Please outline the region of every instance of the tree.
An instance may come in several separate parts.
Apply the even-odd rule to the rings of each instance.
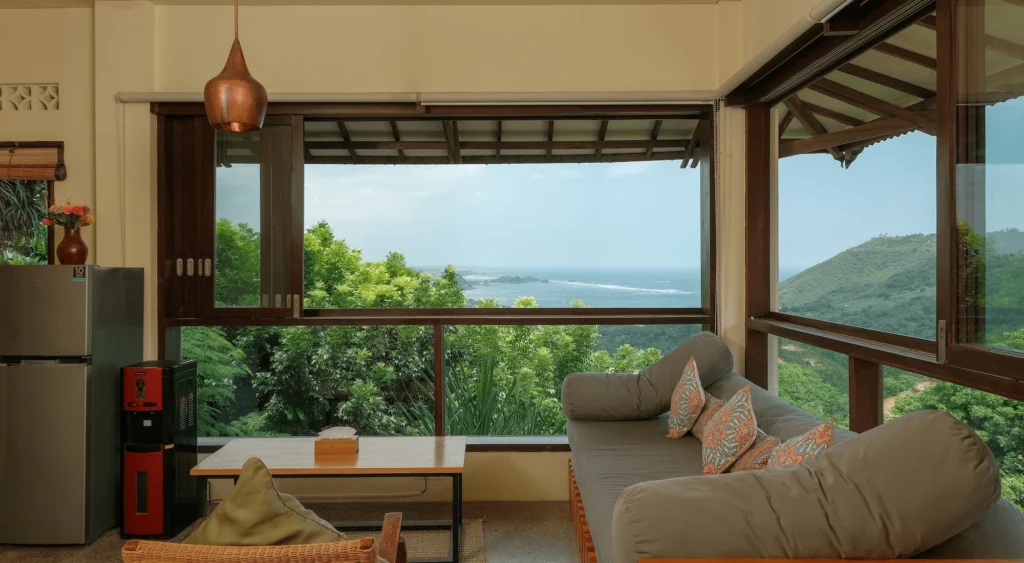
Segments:
[[[848,398],[837,391],[833,386],[826,384],[814,370],[797,364],[786,363],[779,365],[779,396],[789,402],[800,407],[823,420],[834,418],[837,426],[849,427],[849,413]]]
[[[207,436],[228,435],[237,434],[237,430],[219,419],[223,409],[229,408],[234,401],[235,379],[251,374],[244,362],[245,354],[226,339],[222,330],[214,327],[182,327],[182,358],[197,360],[198,414],[199,435]]]

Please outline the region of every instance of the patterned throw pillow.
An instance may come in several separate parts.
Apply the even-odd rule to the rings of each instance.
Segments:
[[[729,468],[729,472],[751,471],[758,470],[765,468],[772,453],[782,442],[779,438],[769,435],[758,429],[755,441],[751,447]]]
[[[724,402],[710,394],[706,394],[706,399],[705,404],[691,431],[699,440],[703,441],[704,432],[710,419],[722,408]]]
[[[790,439],[783,443],[773,451],[768,461],[767,468],[775,468],[799,464],[805,459],[826,450],[831,444],[834,432],[834,420],[830,419],[827,423],[822,423],[805,433]]]
[[[676,386],[671,399],[671,406],[668,418],[668,438],[680,438],[690,431],[700,414],[705,402],[705,394],[700,381],[695,360],[692,356],[688,362],[680,379]]]
[[[741,389],[712,417],[704,431],[702,451],[703,474],[721,474],[738,459],[754,442],[758,433],[750,395],[751,387],[748,385]]]

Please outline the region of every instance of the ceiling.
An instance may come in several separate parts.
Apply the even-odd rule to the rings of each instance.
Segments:
[[[737,0],[239,0],[240,5],[258,6],[343,5],[516,5],[668,5],[691,4],[716,4],[720,2]],[[9,8],[50,8],[73,7],[91,7],[95,0],[0,0],[0,9]],[[151,0],[153,4],[168,5],[230,5],[234,0]],[[128,0],[111,0],[115,1],[130,1]]]
[[[781,157],[813,153],[828,153],[847,168],[864,150],[883,141],[914,131],[936,135],[937,38],[935,17],[933,13],[921,19],[855,59],[786,99],[780,106],[780,134],[779,153]],[[1024,92],[1024,44],[1020,44],[1019,26],[1024,24],[1024,2],[1017,0],[987,0],[986,5],[993,17],[986,20],[985,67],[988,78],[989,104],[1020,97]]]

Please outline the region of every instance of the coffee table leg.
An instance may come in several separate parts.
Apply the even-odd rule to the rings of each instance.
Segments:
[[[452,476],[453,484],[452,531],[452,563],[458,563],[460,559],[462,516],[462,474],[455,474]]]
[[[197,509],[197,517],[202,518],[208,516],[208,497],[209,499],[208,484],[209,481],[207,477],[197,477],[196,497]]]

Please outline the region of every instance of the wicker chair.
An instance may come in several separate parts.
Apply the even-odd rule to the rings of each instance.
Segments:
[[[327,562],[348,563],[407,563],[407,555],[404,542],[400,539],[402,513],[390,513],[385,516],[380,543],[370,538],[319,544],[275,546],[210,546],[139,540],[130,540],[122,547],[122,558],[125,563],[319,563]]]

